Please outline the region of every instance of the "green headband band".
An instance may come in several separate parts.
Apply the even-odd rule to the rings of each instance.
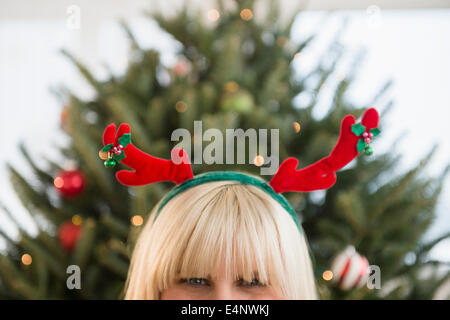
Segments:
[[[156,219],[162,209],[172,198],[186,190],[193,187],[204,183],[216,181],[223,181],[228,180],[237,181],[243,184],[249,184],[257,187],[264,191],[280,204],[291,216],[296,224],[299,231],[302,232],[300,224],[295,211],[284,196],[275,192],[271,186],[268,183],[257,178],[240,172],[224,171],[214,171],[212,172],[208,172],[194,176],[192,179],[187,180],[173,188],[163,199],[158,208],[154,219]]]

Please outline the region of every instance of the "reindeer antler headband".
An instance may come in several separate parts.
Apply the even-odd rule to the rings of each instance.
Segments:
[[[379,117],[377,112],[373,107],[364,112],[361,123],[355,124],[355,118],[351,115],[345,116],[341,123],[340,135],[337,143],[330,155],[307,167],[297,170],[298,160],[292,157],[282,162],[277,172],[268,183],[252,176],[237,172],[218,171],[201,174],[194,177],[186,151],[174,147],[171,154],[171,161],[154,157],[136,148],[131,142],[130,126],[124,123],[119,126],[117,133],[115,124],[108,125],[103,134],[103,141],[104,145],[102,152],[107,153],[105,167],[114,167],[117,162],[121,162],[135,171],[121,170],[116,173],[116,177],[119,182],[128,186],[139,186],[164,181],[172,181],[177,185],[165,197],[158,208],[155,219],[166,203],[178,194],[197,185],[213,181],[231,180],[253,185],[263,190],[282,205],[292,217],[300,230],[300,226],[295,211],[281,193],[290,191],[305,192],[327,189],[334,185],[336,181],[336,172],[357,157],[361,151],[370,156],[372,152],[370,145],[371,139],[380,133],[378,126]]]

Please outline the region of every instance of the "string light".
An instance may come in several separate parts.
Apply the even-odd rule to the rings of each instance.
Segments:
[[[241,10],[240,15],[240,16],[243,20],[248,21],[252,19],[253,15],[253,14],[252,10],[246,8],[246,9]]]
[[[301,53],[302,52],[298,52],[296,53],[295,53],[293,58],[296,59],[300,57]]]
[[[59,189],[60,187],[61,189],[64,185],[64,180],[60,177],[56,177],[54,180],[54,186]]]
[[[301,128],[301,127],[300,123],[297,122],[293,122],[293,126],[296,133],[300,132]]]
[[[212,10],[209,10],[207,15],[209,20],[213,21],[217,21],[220,17],[220,15],[219,11],[215,9],[210,9]]]
[[[76,216],[75,214],[72,218],[72,223],[77,226],[80,226],[82,224],[82,220],[83,220],[81,216],[76,214]]]
[[[181,113],[185,112],[187,108],[187,104],[186,103],[182,101],[178,101],[175,106],[176,110],[176,111]]]
[[[22,263],[27,266],[32,264],[32,259],[31,255],[27,254],[23,254],[21,258]]]
[[[142,216],[138,215],[136,215],[132,217],[131,220],[132,225],[136,227],[141,226],[143,223],[144,222]]]
[[[255,166],[259,166],[258,167],[263,165],[264,163],[264,157],[260,155],[256,155],[258,156],[255,156],[254,161],[253,161]]]
[[[225,86],[224,85],[226,91],[231,93],[237,91],[239,87],[239,85],[234,81],[230,81],[226,83]]]
[[[327,270],[323,272],[322,277],[324,280],[329,281],[333,279],[333,272],[331,270]]]

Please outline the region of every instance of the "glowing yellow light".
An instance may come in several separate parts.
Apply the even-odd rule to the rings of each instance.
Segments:
[[[301,128],[301,127],[300,123],[297,122],[293,122],[293,126],[296,133],[300,132]]]
[[[295,59],[299,58],[301,54],[301,52],[297,52],[296,54],[295,52],[294,59]]]
[[[324,84],[323,82],[320,86],[320,88],[322,88],[326,86],[325,82]]]
[[[262,155],[257,155],[256,157],[255,155],[254,161],[254,165],[260,167],[258,166],[262,166],[264,163],[264,157],[260,156]]]
[[[220,17],[220,15],[219,11],[215,9],[210,9],[212,10],[209,10],[207,15],[209,20],[213,21],[217,21]]]
[[[324,280],[329,281],[333,279],[333,272],[331,270],[328,270],[324,271],[322,276]]]
[[[248,9],[244,9],[240,12],[240,16],[243,20],[247,21],[252,19],[253,15],[253,14],[252,10]]]
[[[181,113],[186,111],[187,107],[187,104],[186,103],[182,101],[178,101],[175,106],[177,112],[181,112]]]
[[[60,177],[58,177],[54,179],[54,186],[59,189],[60,187],[61,189],[64,185],[64,180]]]
[[[234,92],[238,90],[239,86],[236,82],[232,81],[230,81],[226,83],[224,87],[227,92]]]
[[[32,261],[32,259],[31,255],[27,254],[23,254],[21,260],[23,264],[29,266],[27,265],[31,265]]]
[[[74,215],[72,218],[72,223],[77,226],[80,226],[81,225],[83,220],[81,216],[79,215]]]
[[[135,226],[137,227],[142,225],[143,224],[143,220],[142,216],[138,215],[136,215],[131,218],[131,223]]]

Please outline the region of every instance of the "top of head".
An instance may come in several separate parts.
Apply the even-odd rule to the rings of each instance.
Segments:
[[[176,186],[165,196],[161,202],[155,215],[155,220],[162,208],[173,198],[177,195],[186,190],[201,184],[216,181],[235,181],[244,184],[249,184],[255,186],[264,191],[280,204],[291,216],[294,220],[300,232],[302,230],[295,211],[283,195],[276,193],[272,187],[265,181],[261,179],[244,173],[231,171],[213,171],[197,175],[191,179],[187,180]]]

